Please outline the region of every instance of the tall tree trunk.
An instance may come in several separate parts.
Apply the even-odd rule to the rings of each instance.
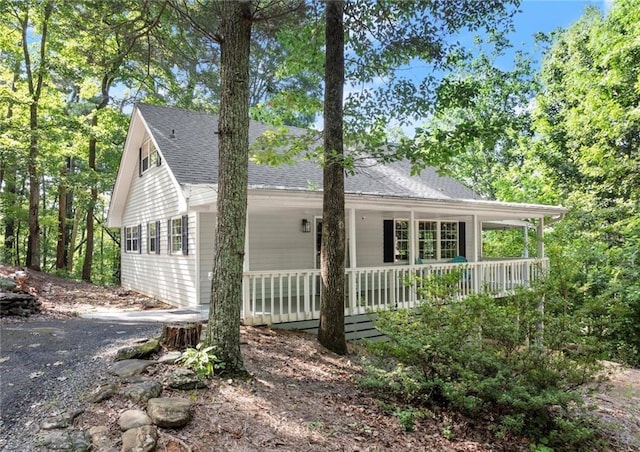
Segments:
[[[40,249],[41,247],[41,268],[46,269],[47,267],[48,245],[48,238],[49,226],[45,225],[41,230]],[[46,179],[42,179],[41,184],[41,211],[45,216],[47,213],[47,200],[46,196],[47,192]]]
[[[58,226],[57,235],[56,254],[55,269],[64,269],[65,267],[66,232],[66,203],[67,195],[65,182],[62,178],[58,191]],[[64,179],[64,170],[62,170],[61,175]]]
[[[325,68],[324,132],[323,209],[322,244],[321,249],[321,278],[322,290],[320,320],[318,335],[319,342],[328,349],[340,354],[347,354],[344,319],[345,275],[345,207],[344,184],[343,113],[344,60],[344,30],[343,17],[344,1],[327,1],[326,6],[326,25],[325,29],[326,43]]]
[[[40,182],[37,163],[39,150],[38,145],[38,109],[45,75],[47,71],[46,50],[46,45],[49,20],[53,11],[53,2],[46,2],[44,6],[39,54],[39,64],[36,75],[32,72],[32,68],[28,34],[30,27],[27,13],[21,23],[22,29],[22,44],[25,67],[30,98],[30,114],[29,131],[30,135],[28,160],[29,194],[29,231],[26,262],[27,267],[36,270],[40,270],[40,253],[39,194]]]
[[[98,194],[96,175],[96,164],[97,146],[96,129],[99,121],[98,116],[101,110],[105,108],[108,104],[110,87],[113,81],[113,77],[108,73],[103,75],[101,86],[101,101],[96,107],[92,120],[92,133],[89,144],[89,153],[88,160],[92,181],[89,205],[87,210],[86,227],[87,240],[82,271],[82,280],[90,282],[91,280],[94,244],[94,216],[95,206],[97,202]]]
[[[15,220],[13,214],[7,215],[7,210],[11,210],[16,204],[17,191],[16,186],[16,168],[14,164],[6,169],[6,183],[4,187],[4,194],[5,212],[3,213],[5,225],[4,232],[4,248],[3,261],[9,264],[18,265],[16,249],[17,243],[17,238],[15,228]]]
[[[219,157],[217,219],[211,300],[207,337],[207,343],[216,347],[216,353],[226,364],[226,368],[234,373],[246,373],[240,349],[240,319],[242,300],[242,284],[247,204],[249,104],[249,55],[251,32],[251,6],[249,1],[229,0],[221,4],[221,64],[220,68],[221,90],[220,111],[218,128],[219,140]]]
[[[66,162],[61,168],[60,173],[60,182],[58,190],[58,227],[56,251],[56,256],[55,269],[65,269],[65,256],[67,233],[66,235],[67,225],[67,191],[66,180],[69,158]]]
[[[89,170],[91,173],[92,184],[90,192],[90,197],[86,214],[86,248],[83,262],[81,279],[90,283],[92,269],[94,240],[94,211],[97,198],[97,182],[93,179],[95,178],[96,158],[96,136],[92,134],[89,143],[89,157],[88,155]],[[92,119],[92,127],[94,130],[98,123],[97,110],[96,110]]]
[[[28,213],[29,225],[29,232],[27,246],[26,267],[36,270],[40,270],[40,245],[39,202],[40,198],[39,189],[40,188],[37,164],[38,148],[38,135],[37,102],[32,102],[30,109],[30,142],[28,162],[29,194],[29,209]]]
[[[80,221],[81,214],[81,210],[79,206],[76,206],[72,228],[71,236],[68,245],[67,270],[70,274],[73,270],[75,250],[75,243],[77,239],[77,235]]]
[[[13,208],[17,203],[16,198],[17,194],[16,183],[17,169],[15,161],[15,155],[6,154],[6,159],[3,163],[3,182],[5,180],[3,201],[4,209],[3,215],[4,219],[4,239],[3,262],[14,265],[18,265],[16,252],[17,238],[15,234],[15,216],[13,212]],[[14,68],[14,76],[12,81],[11,90],[13,94],[17,91],[16,84],[19,78],[20,62],[16,61]],[[11,99],[7,108],[6,120],[9,125],[13,116],[13,102]]]

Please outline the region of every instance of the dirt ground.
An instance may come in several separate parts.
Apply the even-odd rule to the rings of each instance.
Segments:
[[[178,430],[162,429],[158,451],[261,451],[265,450],[302,451],[454,450],[463,451],[502,450],[529,450],[529,444],[521,438],[495,439],[479,426],[444,412],[428,413],[416,421],[414,432],[405,432],[393,410],[386,409],[374,395],[358,388],[357,379],[363,372],[359,362],[359,346],[350,343],[350,354],[344,357],[325,351],[312,336],[262,327],[241,327],[241,337],[244,362],[252,378],[238,381],[219,378],[211,380],[209,389],[173,393],[167,389],[163,396],[180,395],[194,402],[194,418],[185,428]],[[595,405],[594,415],[603,421],[603,430],[613,436],[612,449],[617,450],[640,450],[640,371],[608,363],[609,383],[588,394],[588,402]],[[44,302],[45,312],[39,316],[76,315],[98,309],[155,309],[169,307],[134,293],[104,288],[32,272],[28,281]],[[106,404],[92,405],[75,420],[80,426],[109,425],[114,439],[119,435],[117,420],[121,412],[132,407],[134,403],[117,397]],[[151,368],[150,372],[162,374],[168,370],[167,366],[159,365]],[[12,269],[0,266],[0,273],[9,274]]]

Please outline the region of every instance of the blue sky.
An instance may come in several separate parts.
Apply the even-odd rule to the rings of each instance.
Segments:
[[[534,35],[539,32],[548,33],[561,28],[566,29],[581,18],[587,7],[595,7],[605,12],[609,10],[612,0],[523,0],[520,6],[520,12],[515,15],[514,20],[515,31],[508,35],[514,52],[509,52],[497,59],[496,64],[506,71],[512,67],[515,51],[522,51],[531,57],[535,64],[540,64],[542,49],[535,44]],[[424,65],[417,61],[415,65],[411,64],[406,68],[405,76],[412,72],[416,80],[421,80],[424,75]],[[409,136],[413,135],[415,127],[422,121],[407,125],[401,128]],[[361,87],[355,86],[345,89],[345,94],[352,90],[359,91]],[[471,45],[471,35],[469,41],[464,45]],[[321,119],[320,117],[317,127],[321,127]],[[393,127],[396,121],[392,121]],[[380,83],[385,83],[381,79]]]
[[[532,48],[533,39],[532,35],[537,32],[542,32],[547,33],[560,27],[567,28],[581,17],[587,7],[592,6],[607,11],[610,6],[610,0],[524,0],[520,6],[521,13],[517,14],[514,21],[516,30],[515,34],[511,35],[512,42],[516,47],[520,47],[523,43],[525,48]]]

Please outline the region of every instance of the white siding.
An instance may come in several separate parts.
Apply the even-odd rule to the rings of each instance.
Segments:
[[[174,305],[187,306],[196,306],[196,283],[195,279],[196,257],[196,227],[195,214],[189,215],[188,230],[188,255],[177,254],[173,255],[168,253],[168,220],[179,216],[178,209],[178,197],[165,164],[158,167],[153,167],[139,178],[137,170],[134,172],[123,215],[123,227],[142,224],[141,253],[122,253],[121,266],[121,283],[124,288],[130,289]],[[147,235],[147,222],[160,221],[160,254],[148,254]]]
[[[315,234],[313,227],[311,233],[302,233],[300,229],[301,219],[306,218],[314,224],[314,216],[307,211],[286,209],[270,212],[249,213],[249,269],[258,271],[273,270],[310,269],[314,268]],[[397,212],[390,214],[377,211],[361,211],[356,211],[356,231],[357,267],[376,267],[397,264],[383,263],[384,245],[383,221],[387,219],[411,217],[408,212]],[[472,257],[473,233],[471,218],[446,219],[446,221],[466,221],[466,255]],[[207,259],[212,262],[212,244],[204,252],[211,252]],[[415,218],[431,218],[426,215]],[[348,226],[348,214],[346,223]]]
[[[302,233],[301,228],[301,220],[306,217],[313,225],[314,219],[314,214],[305,213],[295,209],[285,209],[279,210],[275,209],[271,212],[257,212],[249,214],[249,270],[265,270],[314,269],[314,241],[315,235],[313,226],[311,233]]]
[[[358,211],[356,214],[356,229],[357,267],[376,267],[390,264],[383,262],[384,253],[383,244],[384,240],[383,227],[383,221],[386,217],[381,212],[371,211]]]
[[[199,213],[199,253],[200,269],[199,273],[200,295],[199,303],[206,304],[210,302],[211,290],[211,282],[209,279],[209,274],[212,270],[213,266],[215,230],[215,221],[216,217],[214,213]]]

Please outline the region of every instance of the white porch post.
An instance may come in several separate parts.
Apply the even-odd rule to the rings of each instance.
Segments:
[[[481,257],[482,235],[482,228],[477,215],[472,215],[472,225],[473,241],[474,245],[471,258],[473,262],[479,262]],[[480,290],[480,283],[481,271],[480,266],[476,264],[473,268],[472,276],[473,292],[477,294]]]
[[[349,301],[348,312],[353,313],[357,306],[357,275],[356,271],[357,267],[357,257],[356,234],[356,212],[355,208],[349,208],[349,264],[350,272],[347,274],[350,276],[349,281],[349,295],[348,299]]]
[[[410,210],[409,232],[409,264],[412,268],[416,263],[416,243],[417,239],[416,235],[415,218],[415,214],[414,210]],[[410,292],[409,297],[410,297],[409,301],[411,306],[414,306],[417,299],[417,292],[416,283],[414,279]]]
[[[245,275],[243,277],[243,300],[242,317],[245,318],[251,315],[250,304],[251,293],[250,292],[250,280],[249,276]],[[246,215],[245,234],[244,254],[243,265],[243,272],[247,272],[250,270],[249,257],[249,214],[248,210]]]
[[[523,256],[527,260],[529,257],[529,252],[528,247],[529,243],[528,234],[528,224],[523,227],[523,241],[524,245]],[[525,262],[524,269],[524,281],[527,286],[529,286],[530,276],[530,262]]]
[[[410,212],[409,229],[408,234],[409,232],[409,265],[413,266],[416,262],[416,244],[415,217],[415,213],[412,209]]]
[[[246,215],[245,234],[244,254],[243,267],[243,271],[250,271],[249,256],[249,215],[248,211]]]
[[[544,243],[543,241],[544,221],[544,217],[540,217],[537,228],[537,256],[540,260],[541,259],[545,257]]]
[[[349,261],[351,270],[357,268],[357,257],[356,250],[357,252],[356,241],[356,212],[355,208],[350,208],[349,211]]]
[[[479,261],[479,247],[481,242],[480,239],[480,235],[478,229],[478,219],[477,215],[472,215],[472,226],[473,242],[474,244],[472,252],[471,259],[474,263]]]
[[[483,222],[479,220],[479,232],[477,246],[478,248],[479,260],[482,260],[483,256],[483,251],[482,253],[483,245]]]

